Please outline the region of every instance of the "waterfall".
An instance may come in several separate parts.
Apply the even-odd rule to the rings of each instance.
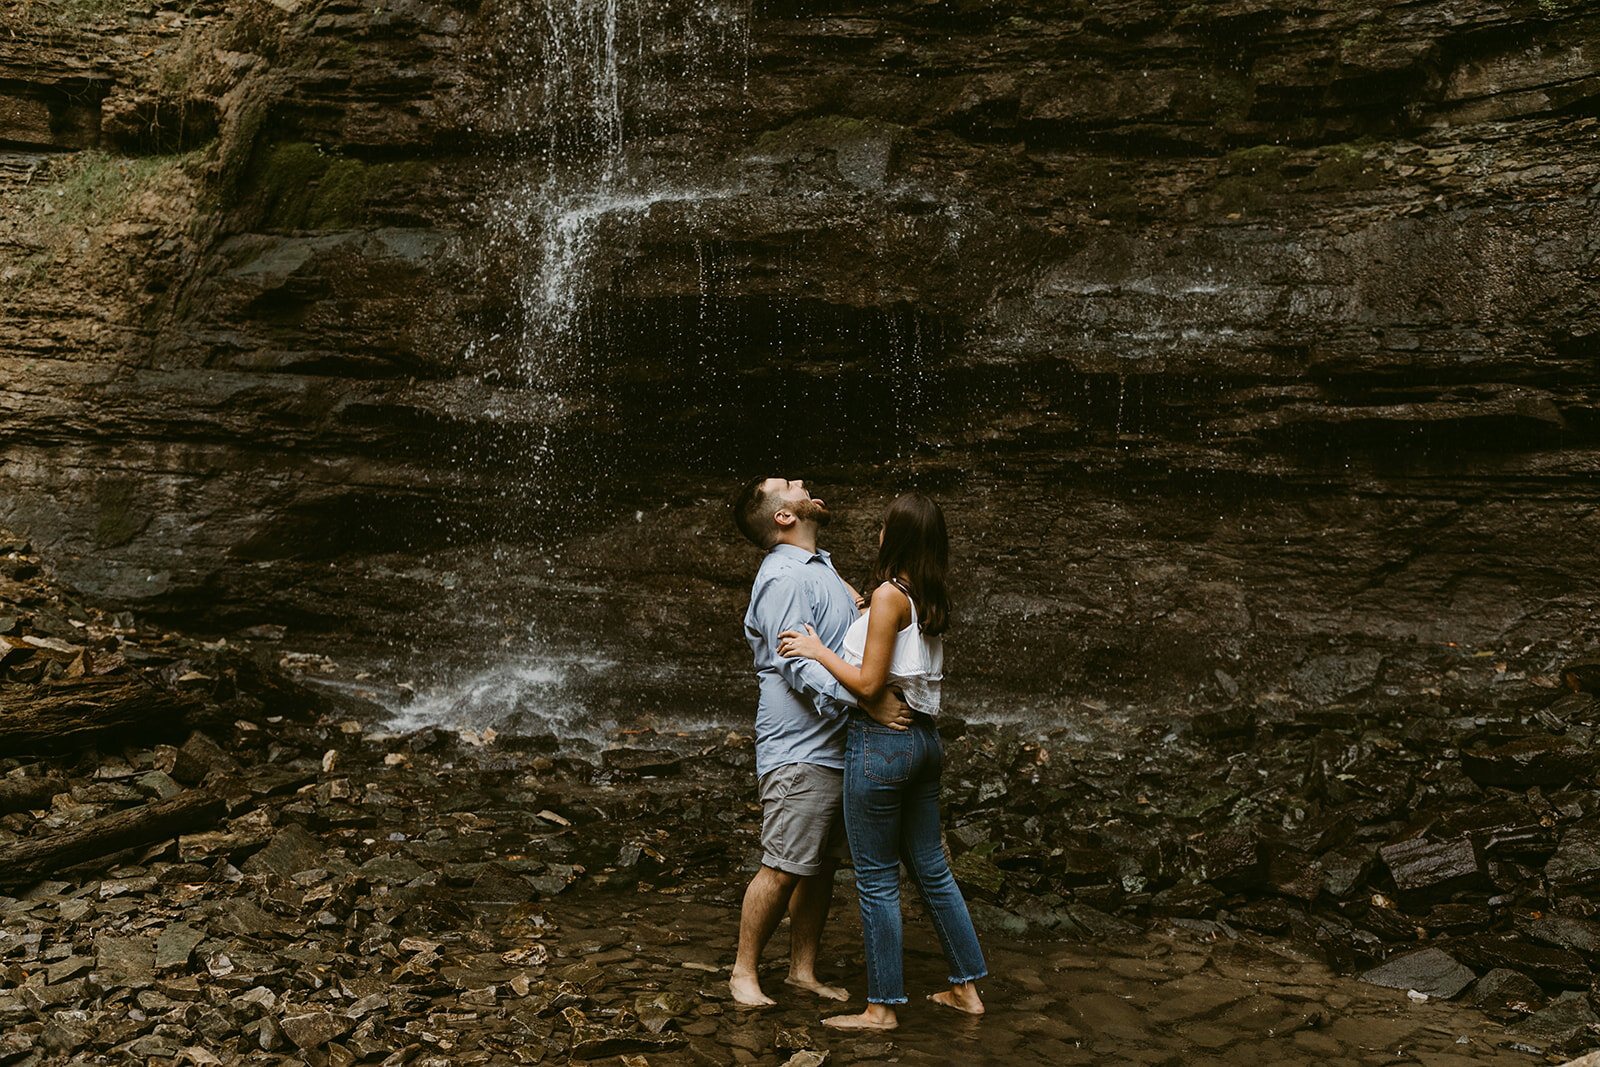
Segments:
[[[653,3],[649,0],[549,0],[534,10],[523,4],[507,10],[498,64],[504,83],[500,114],[509,134],[502,170],[502,194],[489,210],[490,239],[512,250],[520,266],[515,284],[523,322],[520,371],[532,382],[546,377],[575,348],[593,261],[602,231],[638,222],[659,202],[690,202],[731,192],[720,186],[708,188],[691,177],[663,174],[636,148],[649,110],[685,83],[698,90],[743,83],[749,47],[748,3]]]
[[[496,146],[484,163],[496,191],[485,208],[478,267],[480,288],[504,299],[503,322],[463,338],[465,355],[487,381],[546,399],[530,423],[506,426],[505,435],[520,456],[521,474],[500,487],[502,510],[532,517],[559,541],[555,523],[588,505],[606,470],[594,456],[571,454],[560,433],[565,410],[597,401],[599,371],[585,363],[604,344],[589,310],[604,256],[627,248],[630,235],[660,203],[685,205],[734,193],[722,180],[660,168],[645,148],[652,110],[679,92],[742,94],[747,71],[750,15],[748,0],[669,2],[654,0],[546,0],[508,4],[494,13],[497,42],[490,63],[501,83],[490,142]],[[557,650],[530,623],[526,634],[505,646],[506,660],[427,688],[396,718],[397,725],[433,722],[470,728],[552,729],[593,739],[607,719],[581,710],[614,663],[602,656]],[[536,552],[495,554],[503,585],[526,589],[525,576],[553,570],[553,558],[540,561]]]

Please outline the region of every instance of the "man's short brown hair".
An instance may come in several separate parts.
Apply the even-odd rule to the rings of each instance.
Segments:
[[[733,513],[735,524],[743,535],[759,548],[768,549],[776,542],[776,524],[772,521],[773,507],[765,485],[774,476],[758,476],[745,484],[734,500]]]

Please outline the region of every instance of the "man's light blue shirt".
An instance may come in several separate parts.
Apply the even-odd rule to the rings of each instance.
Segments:
[[[848,692],[815,660],[785,657],[777,653],[778,635],[788,629],[802,633],[809,622],[825,645],[836,652],[842,648],[844,634],[859,614],[850,592],[833,567],[829,554],[821,550],[812,553],[786,543],[770,549],[755,577],[744,626],[753,654],[760,689],[756,720],[756,775],[793,763],[809,763],[843,770],[846,709],[855,702]]]

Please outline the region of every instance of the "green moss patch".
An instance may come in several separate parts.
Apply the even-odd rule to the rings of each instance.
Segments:
[[[1334,192],[1377,188],[1382,182],[1382,170],[1377,158],[1367,158],[1375,146],[1371,141],[1359,141],[1326,146],[1321,152],[1325,157],[1301,183],[1301,187],[1309,191]]]
[[[414,162],[369,164],[362,161],[324,153],[319,146],[304,142],[290,142],[275,146],[266,156],[256,176],[254,193],[260,198],[263,225],[269,229],[339,229],[363,225],[368,219],[371,203],[397,185],[417,179],[422,165]]]

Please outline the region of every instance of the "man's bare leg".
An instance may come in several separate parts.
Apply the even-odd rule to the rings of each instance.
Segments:
[[[772,1006],[775,1002],[761,991],[757,969],[761,953],[790,905],[797,886],[803,880],[798,876],[762,865],[749,885],[743,900],[736,960],[729,982],[730,993],[737,1003],[751,1007]]]
[[[825,998],[842,1001],[849,999],[847,991],[841,988],[824,984],[817,979],[815,969],[822,934],[830,908],[835,864],[829,863],[816,875],[801,878],[790,900],[789,913],[791,924],[791,962],[786,984],[805,989]]]

